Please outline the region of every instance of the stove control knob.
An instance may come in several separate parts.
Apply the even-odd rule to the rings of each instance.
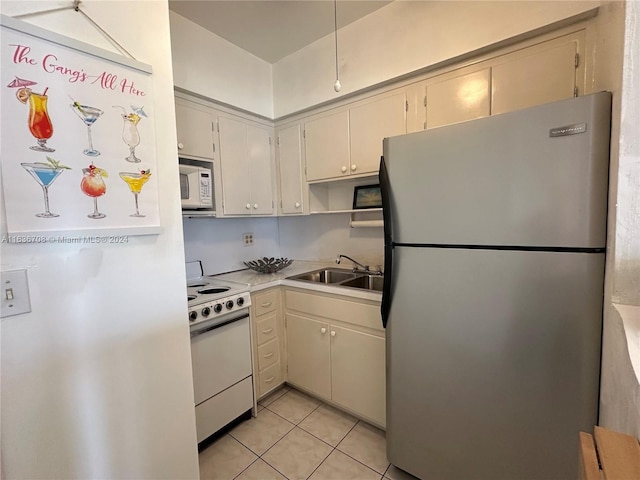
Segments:
[[[215,313],[220,313],[222,310],[222,304],[217,303],[213,308]]]
[[[239,307],[243,305],[244,303],[244,299],[243,297],[239,297],[236,302]]]
[[[208,317],[211,312],[210,307],[206,307],[204,308],[203,308],[201,313],[203,317]]]
[[[226,303],[226,307],[229,311],[230,310],[234,307],[234,302],[232,300],[228,300]]]
[[[190,311],[189,314],[189,321],[193,322],[194,321],[196,320],[198,315],[196,311]]]

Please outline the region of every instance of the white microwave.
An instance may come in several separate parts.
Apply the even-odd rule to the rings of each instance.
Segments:
[[[182,209],[187,210],[215,210],[214,197],[213,162],[197,160],[184,159],[179,158],[180,189]]]

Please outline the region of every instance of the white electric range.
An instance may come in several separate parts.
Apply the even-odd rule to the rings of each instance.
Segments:
[[[255,405],[254,398],[252,372],[249,307],[251,303],[248,285],[224,280],[203,274],[201,262],[188,262],[187,267],[188,314],[191,336],[191,348],[197,435],[199,444],[240,417],[249,415]]]

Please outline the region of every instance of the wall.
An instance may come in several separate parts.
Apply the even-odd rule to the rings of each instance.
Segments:
[[[155,112],[157,166],[162,234],[130,237],[126,245],[64,244],[2,244],[1,269],[28,268],[32,313],[2,319],[1,358],[2,479],[94,478],[181,479],[199,478],[190,358],[190,340],[185,314],[187,310],[179,193],[168,9],[165,1],[82,1],[81,8],[140,61],[152,65],[153,108]],[[118,51],[79,13],[67,10],[27,17],[23,20],[111,51]],[[69,1],[1,1],[0,12],[9,16],[71,5]],[[6,217],[2,212],[1,235],[6,235]]]
[[[234,218],[226,219],[196,218],[184,218],[185,253],[187,261],[202,261],[204,274],[215,274],[247,268],[241,262],[264,257],[281,257],[280,251],[278,225],[278,218]],[[252,233],[254,238],[254,246],[243,246],[243,233]]]
[[[609,89],[611,85],[618,85],[614,92],[614,123],[612,127],[612,160],[611,165],[608,258],[605,295],[600,421],[602,425],[640,437],[640,139],[637,134],[640,121],[640,71],[638,63],[640,56],[640,3],[631,0],[622,7],[619,3],[609,3],[602,9],[596,62],[600,65],[595,83],[595,89]],[[622,36],[622,23],[626,34]],[[623,61],[623,68],[618,67]]]
[[[437,64],[522,35],[528,32],[577,16],[583,15],[598,6],[598,2],[588,1],[575,2],[505,1],[396,1],[341,29],[338,33],[339,70],[342,87],[340,94],[334,93],[335,69],[335,44],[333,35],[327,36],[277,62],[273,67],[274,116],[278,118],[322,102],[328,101],[369,86]]]
[[[271,65],[220,37],[207,31],[198,25],[173,12],[170,12],[171,38],[173,61],[174,81],[176,87],[273,119],[273,100],[272,69]]]

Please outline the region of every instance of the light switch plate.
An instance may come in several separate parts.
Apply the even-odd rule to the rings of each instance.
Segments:
[[[28,286],[27,271],[23,269],[18,270],[6,271],[0,272],[0,318],[31,312],[29,292]]]

